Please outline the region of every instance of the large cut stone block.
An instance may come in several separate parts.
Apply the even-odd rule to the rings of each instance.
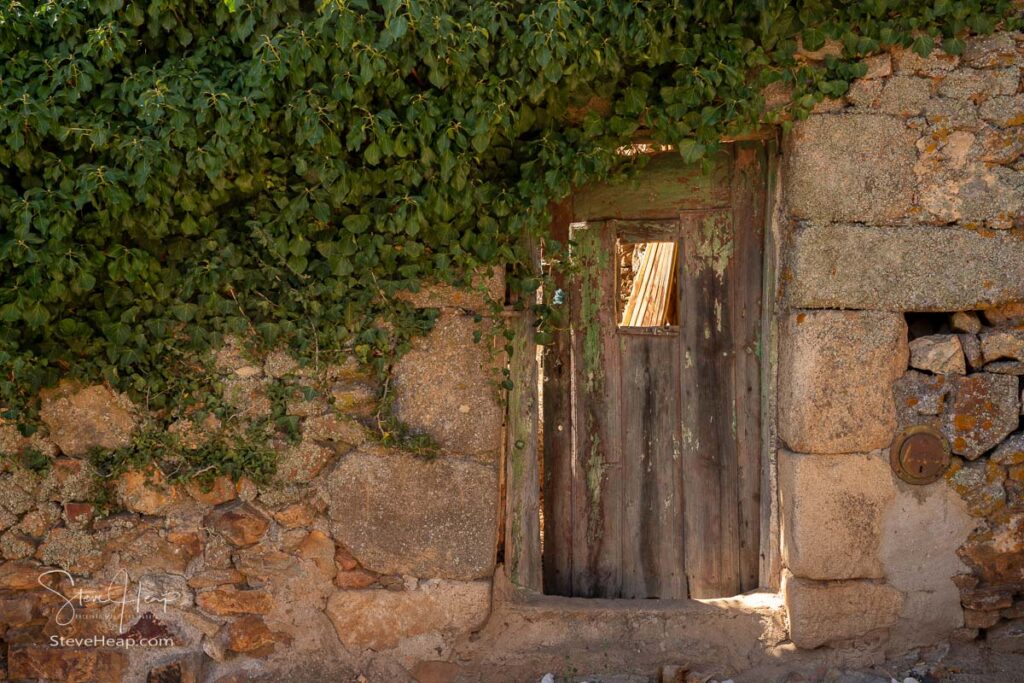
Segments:
[[[785,321],[779,364],[779,434],[789,448],[801,453],[862,453],[886,447],[891,440],[897,423],[891,386],[906,370],[909,355],[906,324],[902,315],[880,312],[805,311],[791,313]]]
[[[820,308],[865,308],[899,311],[952,311],[985,308],[998,303],[1024,299],[1024,241],[1015,235],[1001,232],[982,232],[956,227],[902,227],[898,229],[849,225],[812,225],[797,231],[791,262],[793,276],[787,287],[790,304],[795,307]]]
[[[880,453],[840,456],[795,454],[780,450],[778,480],[784,529],[782,550],[784,563],[795,576],[814,579],[884,578],[885,574],[880,557],[881,526],[884,510],[895,494],[895,486],[885,457]]]
[[[497,472],[493,466],[454,458],[428,460],[404,453],[367,446],[342,458],[326,483],[334,538],[350,551],[364,568],[383,574],[398,574],[466,580],[490,576],[494,565],[498,496]]]
[[[789,139],[784,175],[784,191],[793,217],[824,221],[893,222],[906,215],[911,207],[914,183],[913,167],[916,160],[915,137],[899,120],[887,116],[858,114],[854,115],[817,115],[796,125]]]
[[[393,370],[394,414],[409,427],[429,434],[448,453],[462,455],[484,455],[493,460],[499,448],[503,416],[498,396],[498,375],[486,344],[473,342],[474,333],[483,328],[470,317],[444,313],[431,333],[414,341],[412,350],[403,356]]]
[[[787,572],[783,576],[783,591],[790,622],[790,639],[799,648],[810,649],[828,643],[856,638],[875,630],[888,627],[896,622],[902,602],[902,595],[890,586],[870,581],[821,582],[798,578]]]
[[[330,597],[325,611],[333,623],[343,644],[351,650],[372,649],[376,650],[396,648],[403,640],[422,635],[453,635],[466,633],[481,626],[486,619],[490,608],[490,581],[461,582],[429,581],[410,591],[369,590],[339,591]]]

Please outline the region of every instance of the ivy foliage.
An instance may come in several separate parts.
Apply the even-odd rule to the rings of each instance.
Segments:
[[[635,163],[614,151],[639,135],[676,148],[687,161],[698,161],[724,138],[775,119],[801,117],[822,97],[840,95],[864,68],[857,58],[891,45],[960,52],[966,32],[990,32],[1001,22],[1016,22],[1010,0],[759,0],[543,1],[379,0],[202,2],[198,0],[3,0],[0,13],[0,402],[12,418],[41,387],[68,373],[103,379],[159,405],[182,362],[232,333],[291,348],[304,357],[348,346],[383,365],[433,320],[394,298],[432,278],[463,285],[481,266],[521,263],[520,236],[544,233],[547,205],[580,184],[610,178]],[[841,41],[844,55],[811,65],[794,57],[798,41],[813,50],[829,39]],[[792,105],[766,116],[761,91],[773,81],[792,87]],[[537,273],[514,269],[511,285],[524,292],[538,287]]]

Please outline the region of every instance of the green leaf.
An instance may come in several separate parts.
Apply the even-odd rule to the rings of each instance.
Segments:
[[[928,57],[934,49],[934,41],[930,36],[924,35],[919,35],[914,40],[911,47],[915,53],[924,58]]]

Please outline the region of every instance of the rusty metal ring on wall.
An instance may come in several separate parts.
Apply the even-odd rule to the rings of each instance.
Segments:
[[[921,485],[932,483],[943,477],[950,464],[950,449],[948,441],[940,431],[928,425],[915,425],[905,429],[895,437],[890,447],[890,466],[899,478],[910,484]]]

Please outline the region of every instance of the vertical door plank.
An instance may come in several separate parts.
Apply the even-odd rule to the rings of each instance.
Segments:
[[[776,430],[775,395],[778,350],[777,337],[776,295],[778,283],[777,254],[778,245],[773,234],[774,217],[777,209],[779,156],[777,140],[773,139],[766,142],[767,171],[766,176],[765,237],[763,251],[761,362],[761,400],[762,414],[761,437],[761,516],[760,553],[762,557],[760,565],[760,585],[776,591],[781,587],[781,560],[776,485],[775,434]]]
[[[623,568],[622,597],[676,599],[687,598],[687,586],[684,566],[681,438],[680,409],[679,336],[675,334],[657,335],[620,333],[622,364],[621,408],[623,451]]]
[[[510,369],[514,384],[509,393],[506,434],[506,464],[505,567],[508,577],[513,584],[537,591],[542,589],[540,529],[540,485],[538,467],[538,370],[531,301],[526,306],[511,323],[514,331]],[[531,237],[527,237],[524,246],[530,257],[531,267],[537,272],[540,266],[537,246]]]
[[[684,215],[683,257],[681,261],[681,294],[683,426],[684,499],[686,570],[691,598],[733,595],[739,592],[738,520],[733,382],[734,369],[731,337],[730,284],[734,252],[731,212],[719,210]]]
[[[618,406],[620,371],[618,346],[615,342],[615,235],[606,223],[574,224],[573,235],[580,271],[570,292],[573,346],[573,546],[572,573],[573,595],[584,597],[617,597],[621,589],[621,472]]]
[[[547,594],[572,596],[572,452],[571,367],[571,338],[569,328],[569,315],[566,311],[550,345],[545,348],[543,356],[543,460],[544,464],[543,497],[543,583]],[[552,208],[552,237],[567,248],[572,214],[571,202],[567,200]],[[554,285],[564,290],[568,286],[561,268],[555,267]]]
[[[765,184],[766,162],[763,144],[758,142],[736,143],[732,179],[732,196],[735,242],[732,291],[731,324],[735,363],[734,388],[736,424],[736,433],[739,576],[739,592],[755,589],[759,583],[760,552],[761,424],[760,368],[762,307],[763,253],[765,217]]]

